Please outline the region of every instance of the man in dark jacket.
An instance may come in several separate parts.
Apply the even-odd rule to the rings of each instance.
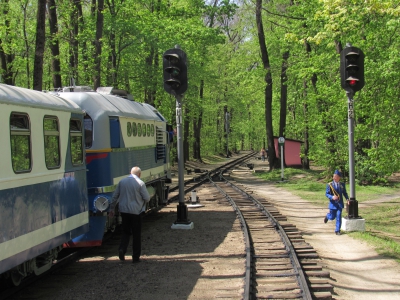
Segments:
[[[343,195],[348,202],[348,195],[345,186],[345,184],[340,182],[340,178],[342,177],[341,171],[335,170],[333,177],[333,181],[327,184],[326,189],[326,197],[330,200],[329,205],[329,212],[324,219],[324,223],[328,223],[328,220],[334,220],[336,217],[336,224],[335,231],[336,235],[340,235],[341,221],[342,217],[342,209],[344,208]]]
[[[145,211],[146,205],[150,200],[150,196],[148,192],[145,183],[140,179],[141,173],[141,169],[136,166],[131,169],[131,175],[121,180],[118,184],[113,196],[113,202],[119,200],[119,209],[122,219],[122,227],[123,231],[119,248],[119,260],[125,260],[125,255],[129,243],[130,235],[133,234],[133,245],[132,262],[135,263],[140,261],[141,249],[141,225],[142,227],[141,213]]]

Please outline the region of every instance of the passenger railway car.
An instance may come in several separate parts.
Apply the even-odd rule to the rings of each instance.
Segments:
[[[33,273],[37,275],[49,269],[63,244],[89,231],[89,224],[84,141],[84,114],[77,104],[55,96],[36,91],[0,84],[0,154],[0,274],[2,278],[10,278],[17,286],[25,276]]]
[[[112,195],[119,181],[129,175],[132,166],[139,166],[143,172],[141,178],[145,183],[152,198],[146,210],[154,209],[166,202],[167,192],[165,183],[171,182],[171,177],[169,157],[169,138],[166,119],[153,107],[145,103],[140,103],[133,101],[132,97],[124,91],[106,87],[100,88],[95,91],[88,87],[67,87],[57,93],[61,97],[74,102],[86,113],[84,119],[88,193],[90,217],[90,231],[68,242],[64,247],[84,247],[101,245],[104,232],[113,231],[120,221],[118,211],[114,211],[115,203],[112,203]]]

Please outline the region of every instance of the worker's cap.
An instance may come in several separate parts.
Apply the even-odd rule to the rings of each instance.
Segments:
[[[338,170],[335,170],[334,174],[339,175],[337,176],[342,177],[342,173]]]

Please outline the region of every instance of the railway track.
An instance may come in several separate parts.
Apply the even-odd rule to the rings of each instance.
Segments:
[[[328,282],[330,274],[318,265],[318,253],[303,239],[301,234],[294,225],[288,222],[285,216],[281,215],[266,199],[256,199],[252,195],[226,179],[223,174],[228,173],[239,165],[243,165],[252,170],[251,164],[245,163],[253,157],[255,153],[250,153],[237,160],[232,161],[196,178],[185,181],[185,194],[207,182],[211,182],[227,199],[238,214],[244,233],[246,248],[245,283],[243,295],[243,299],[332,299],[333,286]],[[171,198],[171,202],[177,200],[178,196],[175,192]],[[179,187],[175,186],[171,191],[175,191]]]
[[[199,169],[192,170],[199,175],[187,180],[185,180],[184,184],[184,188],[185,194],[189,193],[189,192],[205,183],[209,181],[209,178],[216,176],[222,176],[226,172],[230,170],[239,165],[246,165],[246,167],[250,169],[253,167],[252,164],[245,163],[256,155],[256,152],[252,151],[248,153],[241,156],[236,159],[230,161],[209,171],[202,171]],[[178,200],[179,194],[179,183],[169,185],[169,197],[168,202],[170,203]]]
[[[214,180],[210,180],[220,192],[224,194],[236,212],[241,222],[246,246],[246,268],[243,299],[332,299],[333,288],[328,282],[329,272],[323,271],[322,267],[318,265],[318,255],[310,245],[306,243],[295,226],[287,221],[286,217],[281,215],[269,202],[263,199],[258,199],[223,177]]]
[[[304,241],[299,231],[266,200],[252,197],[252,192],[247,190],[246,186],[228,181],[229,177],[228,173],[239,164],[244,169],[249,169],[246,161],[254,155],[248,154],[235,163],[224,164],[217,169],[201,174],[201,178],[194,178],[184,183],[186,194],[196,188],[201,197],[202,190],[207,190],[207,198],[222,199],[228,199],[232,207],[237,207],[237,215],[241,222],[244,236],[248,236],[245,240],[245,262],[243,267],[244,283],[242,287],[234,286],[230,288],[221,288],[213,297],[232,299],[332,299],[333,288],[328,282],[329,272],[324,271],[318,264],[318,255],[311,246]],[[109,282],[105,285],[107,290],[114,289],[117,296],[118,293],[106,272],[121,272],[121,268],[130,268],[121,263],[115,253],[119,240],[117,233],[101,247],[95,248],[88,252],[84,258],[79,258],[80,264],[70,264],[68,268],[57,270],[52,269],[50,278],[41,278],[39,284],[24,288],[9,299],[50,299],[59,292],[61,287],[69,286],[74,287],[87,280],[100,281],[107,277]],[[162,274],[160,263],[156,257],[153,264],[151,260],[138,267],[151,268],[154,263],[158,276],[154,277],[148,284],[152,285]],[[165,214],[155,213],[149,214],[148,226],[152,228],[157,223],[164,222]],[[161,247],[161,262],[167,259],[165,250],[173,256],[172,260],[176,263],[183,263],[176,256],[175,252],[168,252],[167,248]],[[90,285],[85,292],[88,296],[93,289],[91,300],[101,288],[97,285]],[[216,276],[216,286],[221,287],[223,277],[232,281],[232,276]],[[150,248],[153,254],[166,237],[162,237]],[[186,254],[191,262],[197,258],[188,252],[181,252],[182,260]],[[177,239],[176,233],[168,231],[163,231],[163,235],[170,235]],[[89,272],[100,279],[84,277]],[[207,256],[202,255],[198,260],[199,265]],[[225,200],[212,200],[224,205]],[[167,228],[171,223],[166,222],[161,228]],[[136,294],[138,287],[132,282],[133,288]],[[171,202],[177,200],[177,196],[169,198]],[[209,245],[206,249],[205,253],[210,253]],[[222,264],[225,258],[216,260]],[[185,296],[176,299],[186,299],[189,294]],[[185,232],[186,236],[190,237],[190,232]],[[160,233],[160,228],[154,231]],[[209,231],[203,234],[210,235]],[[1,299],[5,296],[0,294]]]

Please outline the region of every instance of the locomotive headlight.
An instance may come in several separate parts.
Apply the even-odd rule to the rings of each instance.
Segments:
[[[110,206],[111,199],[108,197],[104,195],[98,195],[100,196],[96,196],[94,200],[94,206],[96,209],[97,210],[101,212],[106,211]]]

